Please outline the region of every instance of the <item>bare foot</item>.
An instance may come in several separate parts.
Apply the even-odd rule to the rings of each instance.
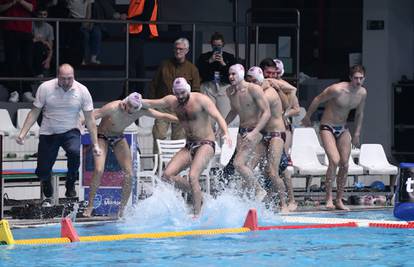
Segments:
[[[350,211],[350,209],[344,205],[342,201],[341,200],[337,200],[335,205],[336,209],[340,210],[349,211]]]
[[[332,210],[336,208],[335,205],[334,205],[332,200],[327,200],[326,203],[326,208]]]
[[[83,212],[83,216],[85,217],[89,217],[88,218],[92,217],[92,214],[93,208],[89,208],[89,207]]]
[[[289,208],[287,207],[289,206],[284,206],[286,207],[281,207],[279,213],[282,214],[286,214],[290,212]]]
[[[296,202],[289,202],[288,205],[288,210],[291,211],[295,211],[296,210],[298,206],[297,206]]]

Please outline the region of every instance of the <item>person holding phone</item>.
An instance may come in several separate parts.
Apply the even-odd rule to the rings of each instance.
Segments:
[[[237,63],[236,62],[235,56],[227,52],[223,51],[224,45],[224,38],[222,34],[216,31],[211,37],[210,41],[212,49],[211,51],[201,54],[198,60],[197,64],[200,74],[202,82],[200,89],[200,91],[208,96],[212,100],[223,117],[226,117],[230,109],[230,102],[226,94],[226,91],[230,84],[228,76],[229,67]]]

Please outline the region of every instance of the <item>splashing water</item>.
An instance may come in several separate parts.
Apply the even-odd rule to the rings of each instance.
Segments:
[[[147,232],[170,231],[197,229],[225,228],[242,227],[249,209],[256,207],[260,221],[259,224],[273,223],[281,223],[281,218],[272,211],[266,209],[264,202],[257,202],[240,197],[236,190],[227,189],[216,198],[213,198],[205,193],[202,197],[204,202],[200,216],[194,219],[191,213],[192,206],[186,203],[180,192],[175,189],[172,185],[162,182],[158,182],[151,197],[141,201],[136,205],[127,211],[124,221],[120,227],[127,232]]]

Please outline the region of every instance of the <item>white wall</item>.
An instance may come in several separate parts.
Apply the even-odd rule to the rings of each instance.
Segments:
[[[364,0],[363,27],[363,63],[367,70],[366,86],[368,90],[368,96],[365,111],[365,116],[363,124],[362,143],[381,143],[389,156],[390,155],[392,142],[391,137],[392,130],[391,119],[393,114],[391,102],[392,90],[392,83],[399,81],[402,75],[406,75],[411,79],[414,71],[414,49],[413,45],[414,33],[414,2],[410,0],[398,0],[394,1],[384,0]],[[385,30],[366,30],[367,20],[384,20],[385,24]]]

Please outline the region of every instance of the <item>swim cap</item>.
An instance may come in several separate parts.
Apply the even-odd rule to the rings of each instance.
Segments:
[[[277,74],[279,75],[277,76],[282,77],[284,73],[284,65],[282,61],[278,59],[275,59],[273,60],[276,65],[276,68],[281,72]]]
[[[179,77],[175,79],[173,83],[173,87],[172,89],[174,94],[184,91],[188,92],[189,94],[191,91],[191,87],[188,83],[185,78],[181,77]]]
[[[383,182],[381,181],[375,181],[371,183],[370,187],[372,191],[385,191],[385,186]]]
[[[236,73],[235,77],[235,81],[237,85],[239,83],[243,80],[244,80],[245,71],[243,66],[240,64],[234,64],[229,68],[229,72],[232,71]]]
[[[141,94],[137,93],[138,92],[133,92],[124,99],[124,102],[127,103],[127,102],[133,107],[138,110],[142,108],[142,98]]]
[[[256,66],[253,66],[248,70],[247,75],[252,77],[256,79],[259,84],[262,84],[264,80],[263,72],[261,68]]]

